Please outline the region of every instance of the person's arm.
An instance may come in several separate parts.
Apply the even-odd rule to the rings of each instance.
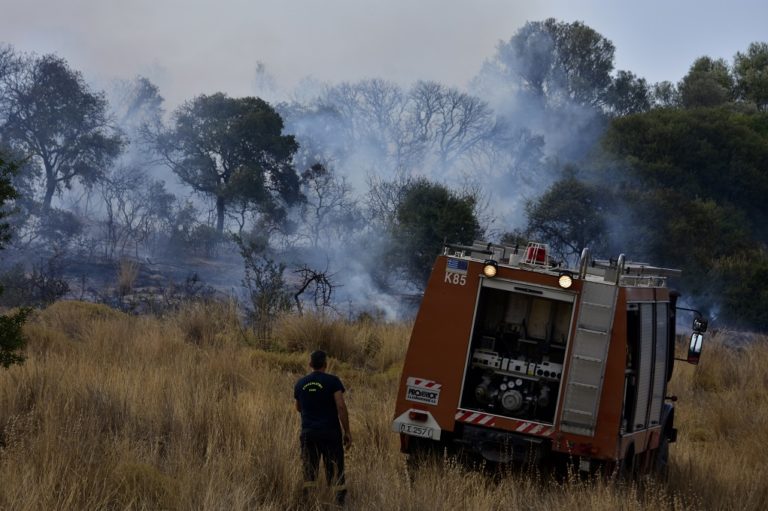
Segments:
[[[297,411],[297,412],[301,413],[301,404],[299,399],[300,391],[299,387],[298,382],[297,383],[294,387],[294,393],[295,407]]]
[[[343,437],[345,447],[350,447],[352,441],[351,436],[349,423],[348,412],[343,395],[343,391],[339,390],[334,393],[334,399],[336,404],[339,420],[343,429],[344,436]]]

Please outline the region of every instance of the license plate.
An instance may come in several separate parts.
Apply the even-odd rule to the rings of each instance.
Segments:
[[[432,438],[434,433],[433,428],[421,426],[410,424],[400,424],[400,432],[413,436],[424,438]]]

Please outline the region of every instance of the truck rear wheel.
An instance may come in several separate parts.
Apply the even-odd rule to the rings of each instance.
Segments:
[[[637,474],[637,458],[636,460],[634,445],[631,445],[627,450],[623,459],[619,461],[617,474],[618,480],[629,481],[634,479]]]
[[[668,476],[669,450],[669,440],[666,435],[662,435],[660,439],[658,447],[655,451],[655,455],[653,461],[653,471],[657,477],[663,480],[667,480]]]

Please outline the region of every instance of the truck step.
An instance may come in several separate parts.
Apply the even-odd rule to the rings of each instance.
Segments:
[[[576,409],[570,408],[566,408],[564,411],[575,414],[580,415],[591,417],[593,417],[593,413],[592,412]]]
[[[578,354],[574,354],[573,357],[575,359],[601,364],[602,364],[603,360],[599,358],[582,355]]]
[[[587,306],[591,307],[607,309],[611,309],[612,308],[612,304],[604,304],[593,302],[586,301],[582,301],[582,306]]]
[[[577,331],[586,332],[586,333],[598,335],[605,336],[607,335],[607,331],[593,328],[589,328],[581,326],[577,327]]]
[[[584,382],[571,381],[573,382],[569,382],[569,385],[575,386],[587,389],[593,390],[597,390],[598,388],[599,387],[593,384],[583,383]]]

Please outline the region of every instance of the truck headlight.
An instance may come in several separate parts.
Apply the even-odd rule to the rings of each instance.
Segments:
[[[486,277],[491,278],[496,277],[498,264],[495,260],[490,259],[485,261],[483,269],[483,273]]]
[[[559,277],[558,282],[561,288],[567,289],[571,287],[573,283],[573,278],[570,272],[562,272]]]

